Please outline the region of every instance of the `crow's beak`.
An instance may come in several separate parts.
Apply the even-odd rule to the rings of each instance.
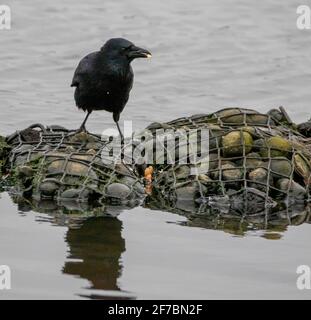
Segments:
[[[151,58],[152,56],[152,55],[148,50],[144,49],[134,46],[133,46],[128,54],[128,55],[130,59],[141,58]]]

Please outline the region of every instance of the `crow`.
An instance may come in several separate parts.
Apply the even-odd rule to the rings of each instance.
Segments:
[[[93,110],[105,110],[113,114],[113,119],[117,126],[122,142],[123,136],[118,123],[120,115],[128,101],[130,92],[133,85],[134,74],[130,63],[137,58],[147,58],[151,57],[151,53],[144,49],[138,47],[128,40],[121,38],[114,38],[107,41],[99,51],[91,53],[84,57],[79,63],[75,71],[72,82],[71,87],[75,87],[74,97],[77,107],[88,113],[85,118],[78,131],[86,131],[85,126],[87,119]]]

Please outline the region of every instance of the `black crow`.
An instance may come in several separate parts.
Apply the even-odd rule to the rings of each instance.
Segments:
[[[113,113],[113,120],[115,121],[122,140],[123,136],[118,123],[121,114],[129,98],[129,94],[132,88],[134,75],[131,65],[132,61],[137,58],[147,58],[151,57],[151,53],[144,49],[138,47],[128,40],[121,38],[115,38],[107,41],[100,50],[89,54],[82,59],[75,71],[71,86],[76,87],[74,95],[76,105],[79,109],[83,109],[87,114],[79,130],[80,131],[85,131],[85,124],[89,116],[93,110],[105,110]]]

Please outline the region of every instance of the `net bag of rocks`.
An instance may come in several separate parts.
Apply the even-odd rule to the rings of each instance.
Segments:
[[[182,118],[166,123],[153,123],[147,129],[152,132],[152,138],[146,144],[156,145],[155,140],[161,140],[161,134],[167,136],[166,132],[177,132],[182,129],[188,136],[188,143],[181,144],[176,138],[174,146],[166,141],[162,146],[168,155],[162,163],[154,163],[155,172],[153,185],[156,194],[166,200],[167,205],[174,206],[179,202],[191,201],[199,205],[203,204],[224,211],[242,214],[257,214],[262,212],[280,210],[285,207],[308,202],[310,194],[310,140],[300,134],[281,112],[272,112],[268,114],[261,114],[253,110],[237,108],[219,110],[215,113],[206,115],[195,115],[191,117]],[[208,131],[208,138],[199,141],[194,156],[189,140],[192,134],[203,130]],[[169,163],[168,158],[175,155],[174,162]],[[199,161],[190,161],[197,157]],[[203,149],[205,153],[199,154]]]
[[[71,132],[62,127],[54,126],[46,128],[41,125],[34,125],[24,130],[17,132],[6,139],[11,148],[9,159],[10,179],[15,191],[25,196],[37,199],[53,199],[59,201],[73,200],[83,202],[89,201],[100,204],[107,203],[127,203],[138,201],[144,193],[143,186],[131,168],[120,163],[114,164],[105,164],[102,160],[102,152],[109,142],[103,142],[99,136],[83,132],[79,133]]]

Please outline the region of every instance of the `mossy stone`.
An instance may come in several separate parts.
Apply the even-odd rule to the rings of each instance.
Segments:
[[[248,154],[252,149],[253,143],[253,139],[251,135],[247,132],[235,131],[233,131],[222,137],[223,156],[227,157],[234,157],[243,155],[243,150],[245,147],[245,154]]]
[[[266,142],[267,147],[262,147],[260,153],[262,157],[269,157],[269,147],[270,149],[270,156],[273,157],[286,157],[289,153],[291,151],[292,147],[291,143],[286,139],[282,137],[278,136],[277,136],[268,139]]]

